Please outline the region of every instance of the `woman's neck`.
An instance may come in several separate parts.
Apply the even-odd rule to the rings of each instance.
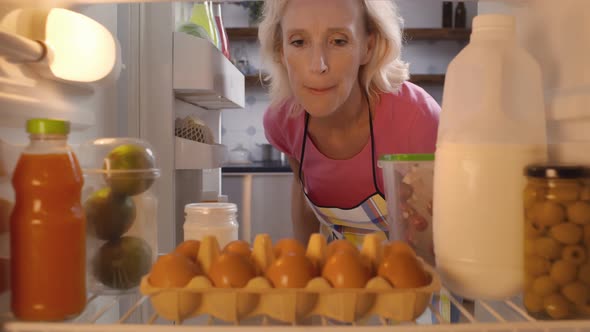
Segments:
[[[342,160],[349,159],[358,154],[366,145],[370,138],[369,110],[369,106],[366,100],[362,95],[359,85],[357,83],[348,99],[343,106],[331,115],[326,117],[319,118],[313,117],[309,118],[308,132],[317,149],[329,158]]]
[[[357,82],[353,87],[348,98],[342,106],[329,116],[318,118],[312,118],[311,122],[313,122],[316,126],[324,128],[329,128],[337,130],[345,130],[351,127],[355,127],[362,123],[365,123],[368,118],[367,113],[368,109],[368,105],[361,91],[360,84]]]

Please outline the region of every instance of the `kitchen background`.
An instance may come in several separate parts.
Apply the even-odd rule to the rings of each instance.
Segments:
[[[269,102],[266,89],[255,82],[247,81],[246,90],[246,104],[245,109],[226,110],[222,111],[222,141],[230,151],[240,144],[245,148],[250,151],[252,160],[261,160],[261,149],[257,144],[267,143],[262,124],[262,118]],[[456,54],[466,45],[467,40],[431,40],[407,40],[403,52],[403,59],[410,63],[410,70],[412,74],[444,74],[449,63]],[[404,19],[406,28],[442,28],[442,2],[427,0],[398,0],[397,4]],[[246,40],[233,40],[230,32],[229,40],[232,58],[241,65],[247,62],[248,74],[255,75],[261,66],[259,54],[259,45],[256,39]],[[222,9],[225,28],[249,27],[250,23],[248,10],[239,4],[223,4]],[[440,104],[442,100],[442,82],[438,83],[420,83]],[[465,4],[467,16],[467,26],[470,27],[472,18],[477,10],[477,3],[468,0]],[[454,1],[455,9],[458,3]]]
[[[241,238],[252,239],[255,234],[263,232],[270,234],[272,238],[281,238],[293,236],[290,221],[291,188],[293,176],[288,165],[275,164],[270,166],[256,162],[263,159],[261,144],[267,143],[262,122],[263,115],[269,104],[266,88],[262,86],[257,76],[262,67],[259,54],[259,44],[252,29],[235,29],[255,26],[251,21],[248,10],[245,6],[234,3],[222,4],[223,21],[228,32],[232,61],[246,74],[245,109],[225,109],[221,114],[221,142],[228,147],[230,162],[232,157],[241,154],[232,154],[232,150],[248,150],[250,160],[256,161],[249,165],[237,165],[229,163],[222,170],[222,190],[229,200],[237,204]],[[427,90],[440,104],[442,100],[444,77],[448,64],[467,43],[469,34],[468,30],[461,38],[451,40],[434,36],[406,40],[402,55],[404,60],[410,63],[410,71],[417,83]],[[421,0],[396,0],[405,23],[405,28],[441,28],[443,24],[443,1]],[[466,27],[470,28],[472,19],[477,11],[477,2],[466,1]],[[453,16],[459,2],[453,1]],[[244,32],[250,36],[243,38]]]

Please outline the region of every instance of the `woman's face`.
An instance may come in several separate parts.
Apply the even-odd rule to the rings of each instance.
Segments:
[[[293,93],[298,102],[312,115],[318,117],[328,116],[341,108],[353,93],[360,93],[360,86],[358,80],[359,67],[367,63],[370,57],[369,39],[364,23],[362,6],[360,0],[290,0],[281,21],[283,43],[282,48],[282,63],[286,68]]]

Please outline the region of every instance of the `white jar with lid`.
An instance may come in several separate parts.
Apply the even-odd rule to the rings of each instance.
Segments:
[[[228,243],[238,239],[237,207],[235,203],[217,202],[207,202],[205,203],[199,203],[187,204],[185,207],[185,221],[183,226],[184,234],[184,240],[201,240],[204,236],[211,235],[216,236],[220,246],[222,248]]]

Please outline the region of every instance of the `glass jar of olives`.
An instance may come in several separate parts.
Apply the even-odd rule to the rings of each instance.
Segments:
[[[590,173],[588,168],[580,166],[566,166],[534,165],[526,168],[527,184],[523,192],[524,206],[524,254],[525,280],[524,305],[530,315],[538,319],[569,319],[590,317]]]

